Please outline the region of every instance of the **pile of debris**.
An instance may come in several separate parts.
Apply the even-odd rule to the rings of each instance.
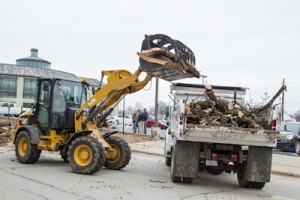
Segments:
[[[2,119],[0,119],[0,146],[4,145],[10,142],[11,140],[11,135],[10,133],[12,125],[12,122],[8,120]]]
[[[210,85],[205,85],[206,90],[204,96],[206,97],[202,100],[196,101],[192,101],[187,107],[186,105],[185,113],[187,117],[187,124],[197,124],[203,126],[215,126],[236,127],[249,128],[260,129],[262,128],[269,129],[269,122],[270,112],[273,107],[272,106],[275,100],[282,92],[286,90],[286,86],[284,84],[269,102],[263,106],[258,107],[254,108],[247,108],[236,101],[236,93],[234,96],[234,101],[228,101],[222,97],[218,97],[214,94],[213,89]]]

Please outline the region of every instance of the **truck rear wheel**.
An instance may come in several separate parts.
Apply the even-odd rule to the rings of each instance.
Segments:
[[[69,163],[72,168],[72,171],[76,173],[83,174],[92,174],[98,171],[102,168],[105,161],[105,152],[103,147],[101,143],[96,138],[88,136],[84,136],[74,139],[69,147],[69,149],[67,155],[69,159]]]
[[[167,166],[171,166],[172,157],[171,159],[171,157],[167,157],[166,155],[165,160],[165,165]]]
[[[253,182],[252,187],[253,188],[258,189],[262,189],[265,185],[265,183],[263,182]]]
[[[247,167],[247,163],[245,162],[239,166],[241,167],[237,174],[238,182],[240,187],[247,188],[252,188],[252,183],[254,182],[248,181],[246,179]]]
[[[110,144],[111,148],[107,150],[106,159],[104,166],[109,169],[118,170],[119,170],[125,167],[129,162],[131,158],[131,151],[129,146],[127,142],[121,138],[116,136],[111,136],[105,139]]]
[[[37,144],[31,144],[30,140],[30,136],[28,132],[26,130],[22,130],[18,135],[16,139],[15,146],[16,156],[19,162],[27,164],[34,163],[39,159],[41,151],[37,149]]]

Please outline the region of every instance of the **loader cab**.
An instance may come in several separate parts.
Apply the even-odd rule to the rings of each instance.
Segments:
[[[87,88],[85,83],[58,79],[38,79],[38,89],[37,98],[36,98],[34,115],[43,130],[55,130],[59,132],[63,130],[71,131],[74,130],[74,115],[76,111],[86,100]]]

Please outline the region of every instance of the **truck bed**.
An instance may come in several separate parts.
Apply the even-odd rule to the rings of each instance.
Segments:
[[[176,140],[201,142],[229,144],[244,145],[262,146],[269,147],[276,147],[277,143],[277,139],[275,139],[279,137],[279,132],[271,130],[262,130],[246,128],[238,128],[211,126],[203,126],[192,124],[187,124],[185,128],[181,131]]]

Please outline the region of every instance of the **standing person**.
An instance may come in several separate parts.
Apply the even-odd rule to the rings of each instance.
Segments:
[[[138,110],[138,133],[142,133],[142,132],[144,129],[144,121],[145,117],[144,119],[144,113],[140,110]]]
[[[144,110],[144,134],[147,134],[147,127],[148,113],[145,107]]]
[[[133,130],[134,133],[136,133],[137,125],[138,114],[137,111],[135,111],[132,116]]]

